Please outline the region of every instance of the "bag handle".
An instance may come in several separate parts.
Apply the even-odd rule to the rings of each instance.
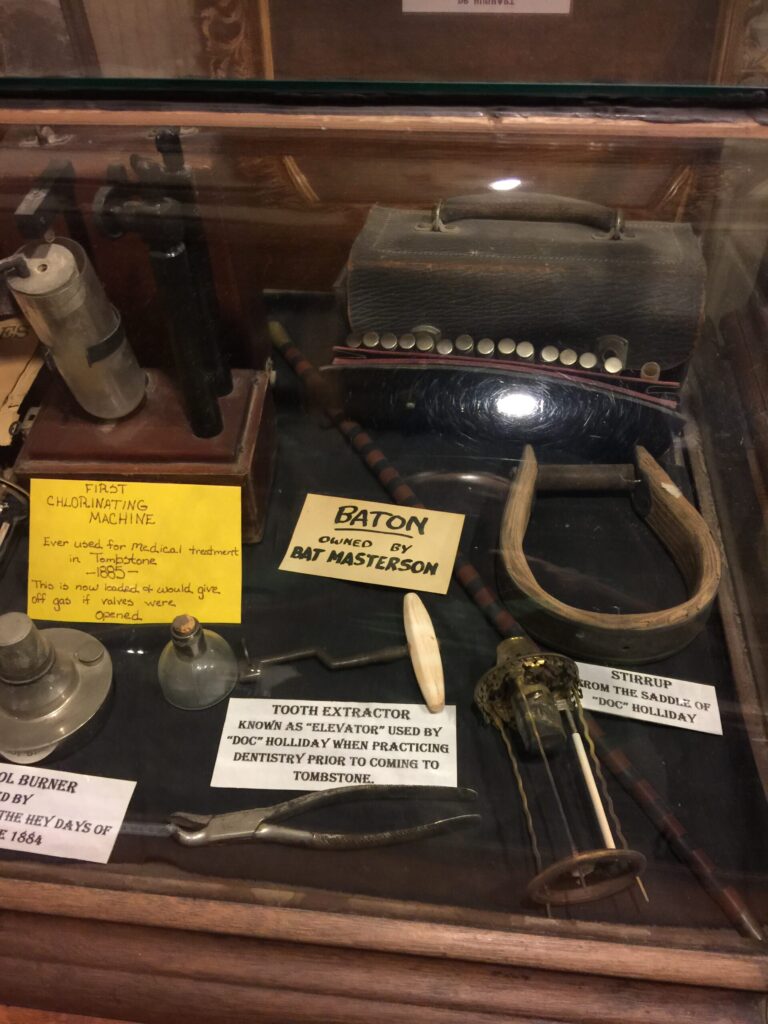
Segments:
[[[445,231],[445,225],[468,219],[485,219],[519,221],[564,222],[579,224],[605,232],[608,238],[620,239],[625,225],[621,211],[583,200],[550,194],[530,193],[516,193],[511,195],[487,194],[460,196],[439,201],[433,210],[432,231]]]

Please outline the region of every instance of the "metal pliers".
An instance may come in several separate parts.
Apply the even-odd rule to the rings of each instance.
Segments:
[[[411,827],[378,832],[358,833],[338,833],[313,831],[277,824],[289,817],[325,806],[369,799],[422,799],[469,802],[477,798],[476,791],[461,787],[382,785],[371,784],[331,789],[309,793],[266,808],[256,808],[217,815],[202,815],[175,813],[170,818],[170,834],[184,845],[194,846],[239,840],[257,840],[316,849],[362,849],[416,840],[438,833],[449,831],[480,820],[479,814],[462,814],[435,820]]]

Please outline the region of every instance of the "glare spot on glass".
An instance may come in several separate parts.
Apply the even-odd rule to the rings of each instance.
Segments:
[[[496,398],[496,410],[499,415],[512,419],[528,418],[538,412],[542,405],[541,400],[532,394],[524,392],[509,392]]]
[[[496,191],[508,191],[519,187],[522,183],[521,179],[517,178],[503,178],[490,183],[489,188]]]
[[[126,649],[126,653],[131,654],[142,655],[145,653],[143,650],[137,649]]]

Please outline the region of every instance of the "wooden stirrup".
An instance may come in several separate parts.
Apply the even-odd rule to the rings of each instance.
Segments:
[[[703,628],[716,595],[721,573],[721,561],[718,547],[703,518],[644,447],[636,448],[636,467],[612,466],[541,466],[541,472],[532,446],[526,446],[506,503],[500,535],[501,556],[514,591],[510,599],[511,610],[529,633],[551,649],[573,656],[620,664],[639,664],[660,660],[684,648]],[[689,598],[675,607],[647,613],[617,614],[594,612],[568,605],[546,592],[533,576],[522,547],[537,487],[552,490],[630,489],[634,484],[635,469],[641,485],[645,487],[643,518],[666,547],[686,582]]]

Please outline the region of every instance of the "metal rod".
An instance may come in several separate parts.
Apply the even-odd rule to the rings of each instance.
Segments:
[[[535,719],[531,712],[526,693],[521,688],[520,693],[524,703],[527,718],[536,740],[538,751],[544,765],[547,777],[556,802],[558,810],[570,848],[573,857],[578,856],[578,850],[570,827],[561,796],[552,771],[547,754],[541,739]],[[584,878],[580,871],[579,876],[582,885],[584,885]]]
[[[409,649],[407,645],[399,645],[385,648],[369,652],[341,657],[333,657],[322,648],[314,648],[300,649],[261,658],[253,667],[257,674],[265,667],[285,664],[315,658],[327,669],[334,670],[363,667],[376,664],[385,664],[409,657]]]
[[[635,466],[630,464],[582,465],[569,465],[541,464],[538,468],[536,483],[536,491],[632,491],[637,483],[637,472]]]
[[[198,306],[183,298],[189,285],[194,280],[183,243],[175,247],[150,249],[150,260],[158,286],[166,301],[169,318],[169,331],[175,366],[189,421],[195,436],[207,438],[218,435],[222,429],[221,413],[211,380],[205,368],[204,343],[199,331]]]
[[[589,763],[582,739],[567,703],[564,709],[570,732],[571,739],[584,780],[605,847],[609,849],[617,849],[599,793],[591,767]]]
[[[203,320],[203,333],[206,343],[203,350],[203,357],[216,395],[223,396],[231,393],[233,386],[232,374],[224,354],[221,318],[207,238],[202,218],[199,213],[193,177],[184,160],[178,129],[161,129],[156,136],[156,147],[163,158],[165,173],[164,183],[169,194],[182,205],[184,235]]]
[[[600,784],[604,805],[607,809],[613,823],[613,827],[623,849],[629,849],[629,845],[623,832],[605,778],[585,717],[585,713],[580,700],[576,705],[576,709],[580,726],[588,745],[591,764]],[[645,902],[650,904],[650,899],[646,888],[639,874],[636,878],[637,886]]]
[[[496,724],[504,743],[512,765],[522,805],[537,874],[541,873],[543,866],[536,832],[524,783],[517,758],[503,721],[498,720]]]

